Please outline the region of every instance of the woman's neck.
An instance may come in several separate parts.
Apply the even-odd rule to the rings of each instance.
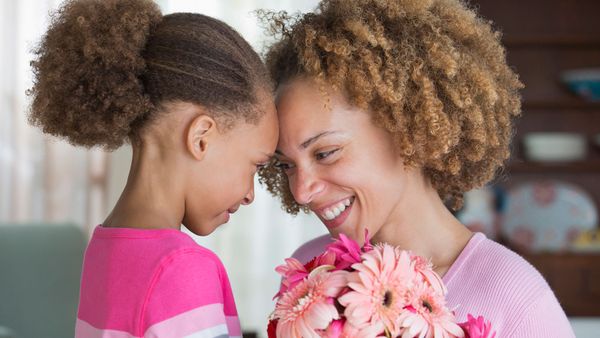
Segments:
[[[408,193],[404,194],[405,198],[399,202],[387,221],[373,237],[373,242],[385,242],[413,252],[431,260],[437,273],[443,276],[458,257],[472,236],[471,232],[453,216],[443,203],[436,191],[426,183],[422,184],[415,184]]]

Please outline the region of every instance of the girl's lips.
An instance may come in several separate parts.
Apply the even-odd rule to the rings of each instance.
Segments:
[[[225,221],[222,224],[228,223],[230,219],[230,213],[227,211],[226,211],[222,214],[224,214]]]
[[[229,222],[231,215],[232,214],[236,212],[238,210],[239,206],[235,207],[233,207],[223,212],[225,220],[222,224],[227,223]]]
[[[335,218],[331,220],[326,220],[320,217],[319,217],[323,223],[324,223],[327,228],[332,229],[336,228],[343,224],[349,215],[351,210],[352,209],[354,204],[354,199],[351,204]]]

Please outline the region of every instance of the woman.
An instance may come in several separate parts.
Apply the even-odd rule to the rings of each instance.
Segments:
[[[272,15],[273,28],[283,36],[267,53],[267,63],[278,87],[277,104],[280,127],[280,137],[275,161],[261,172],[261,178],[271,192],[282,200],[285,209],[293,215],[301,210],[314,212],[334,236],[342,233],[360,241],[366,228],[374,242],[386,242],[429,258],[448,287],[448,306],[456,309],[457,320],[465,322],[467,312],[482,315],[491,321],[499,337],[574,337],[567,319],[549,286],[537,271],[518,255],[478,233],[473,235],[446,207],[461,208],[463,193],[489,182],[508,157],[513,117],[520,115],[519,79],[507,65],[498,33],[459,0],[376,0],[358,1],[322,0],[317,11],[298,18]],[[330,240],[325,236],[307,243],[296,251],[295,257],[304,262],[323,251]]]

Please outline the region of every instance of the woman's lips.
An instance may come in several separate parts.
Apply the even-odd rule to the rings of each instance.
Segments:
[[[354,199],[353,199],[350,205],[346,207],[344,211],[341,212],[338,216],[331,220],[327,220],[320,216],[321,221],[324,223],[327,228],[332,229],[336,228],[342,225],[349,215],[354,204]]]

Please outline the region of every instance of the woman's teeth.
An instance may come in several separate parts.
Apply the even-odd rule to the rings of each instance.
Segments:
[[[332,220],[336,218],[338,216],[353,202],[353,198],[348,198],[326,209],[321,212],[321,217],[326,220]]]

